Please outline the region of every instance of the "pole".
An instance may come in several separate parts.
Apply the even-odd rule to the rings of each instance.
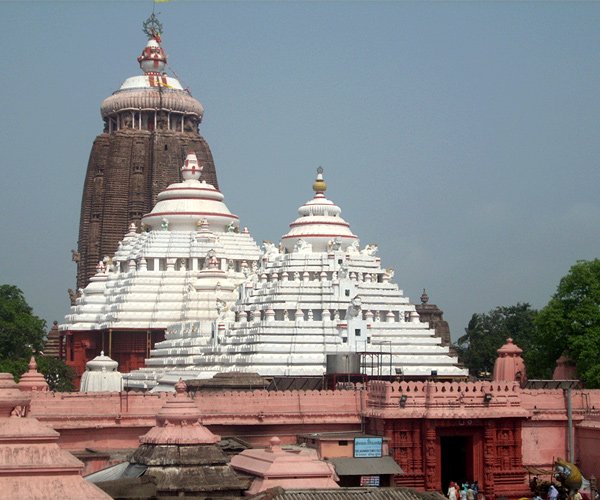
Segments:
[[[572,403],[572,391],[570,386],[565,391],[567,407],[568,429],[567,443],[568,461],[574,464],[574,445],[573,426]]]

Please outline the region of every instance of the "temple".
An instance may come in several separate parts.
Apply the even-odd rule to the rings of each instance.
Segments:
[[[126,376],[128,388],[152,388],[159,381],[158,389],[165,390],[179,379],[208,378],[223,372],[251,372],[265,376],[306,377],[321,377],[325,374],[328,360],[348,360],[351,366],[344,373],[382,376],[429,377],[433,374],[440,377],[466,377],[467,371],[457,366],[458,361],[431,328],[420,321],[415,307],[392,280],[393,271],[381,267],[376,245],[370,244],[361,248],[349,225],[341,216],[341,209],[325,196],[327,186],[320,167],[313,188],[315,196],[299,208],[299,216],[290,225],[279,246],[266,242],[257,272],[249,275],[240,287],[239,298],[229,309],[224,309],[209,328],[202,320],[180,322],[169,327],[164,342],[157,343],[143,369]]]
[[[239,218],[230,212],[217,188],[203,179],[203,168],[199,164],[195,153],[189,153],[181,168],[182,181],[172,184],[158,195],[156,204],[151,212],[141,217],[142,231],[132,222],[123,240],[116,245],[110,258],[97,264],[97,270],[60,327],[64,341],[63,349],[66,361],[82,375],[86,362],[103,352],[118,362],[120,371],[125,372],[141,367],[156,342],[163,340],[165,329],[171,324],[183,321],[199,321],[204,327],[197,335],[208,335],[213,321],[221,310],[236,301],[237,287],[256,266],[260,251],[246,228],[240,229]]]
[[[88,368],[79,393],[51,393],[33,358],[17,389],[9,374],[0,374],[0,437],[6,449],[0,462],[2,489],[10,498],[27,497],[27,487],[43,498],[48,477],[62,498],[107,498],[101,491],[81,479],[81,471],[97,474],[87,478],[118,498],[144,490],[136,497],[234,495],[261,492],[265,498],[280,498],[281,490],[313,482],[315,498],[333,498],[348,485],[399,486],[430,492],[446,491],[450,481],[478,481],[480,493],[489,499],[531,497],[530,478],[552,481],[556,457],[565,457],[588,477],[600,475],[600,390],[581,389],[574,366],[563,355],[552,380],[528,380],[521,349],[510,339],[499,349],[492,380],[470,380],[451,350],[448,325],[425,291],[415,306],[393,280],[394,272],[383,267],[374,244],[362,246],[338,207],[328,196],[322,168],[318,170],[311,198],[302,205],[279,245],[265,241],[263,251],[226,205],[217,185],[210,149],[196,131],[204,110],[175,79],[163,73],[167,59],[161,46],[160,26],[152,16],[145,26],[149,41],[138,61],[145,74],[128,79],[101,107],[106,129],[93,146],[83,199],[78,260],[79,291],[63,324],[53,326],[50,345],[81,375]],[[228,462],[227,442],[235,439],[247,449]],[[335,383],[315,390],[308,382],[331,376]],[[360,457],[361,438],[379,444]],[[104,484],[114,471],[120,471],[122,483]],[[401,494],[371,498],[420,498]]]
[[[101,108],[104,130],[94,141],[88,163],[82,199],[79,232],[78,251],[73,250],[73,261],[77,263],[77,289],[84,288],[95,273],[98,262],[113,254],[119,241],[131,223],[139,224],[143,215],[152,209],[159,194],[170,184],[179,180],[179,169],[188,151],[195,151],[204,169],[204,178],[210,184],[218,188],[214,162],[208,145],[198,131],[204,112],[202,104],[183,88],[178,79],[166,74],[167,56],[161,44],[162,27],[153,14],[143,26],[149,39],[138,60],[143,74],[127,78],[118,90],[103,101]],[[73,300],[77,292],[70,291]]]

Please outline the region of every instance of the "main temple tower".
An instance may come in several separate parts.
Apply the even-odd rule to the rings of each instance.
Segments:
[[[139,226],[142,216],[150,212],[156,201],[156,196],[170,184],[180,179],[179,169],[189,151],[194,152],[203,168],[203,178],[218,189],[215,169],[211,152],[207,143],[198,130],[204,111],[202,104],[183,88],[179,81],[165,73],[167,57],[161,45],[161,25],[153,13],[144,24],[144,31],[149,39],[138,61],[143,74],[126,79],[119,89],[102,102],[101,110],[105,130],[95,138],[89,159],[82,197],[78,249],[72,257],[77,263],[77,288],[84,288],[96,271],[97,263],[107,255],[113,255],[121,238],[132,222]]]

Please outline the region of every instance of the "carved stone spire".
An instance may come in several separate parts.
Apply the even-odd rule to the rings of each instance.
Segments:
[[[29,371],[23,374],[18,384],[19,389],[26,391],[48,391],[49,387],[43,375],[37,371],[37,364],[34,356],[32,356],[28,365]]]

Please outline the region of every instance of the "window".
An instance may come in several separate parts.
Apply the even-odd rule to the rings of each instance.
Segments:
[[[361,336],[361,329],[355,329],[355,336]]]
[[[349,289],[345,289],[345,296],[348,297],[350,296],[350,291]]]
[[[348,446],[348,441],[346,440],[340,440],[342,441],[338,441],[338,445],[341,446]]]
[[[347,337],[343,337],[342,339],[343,343],[347,343],[348,340]]]

